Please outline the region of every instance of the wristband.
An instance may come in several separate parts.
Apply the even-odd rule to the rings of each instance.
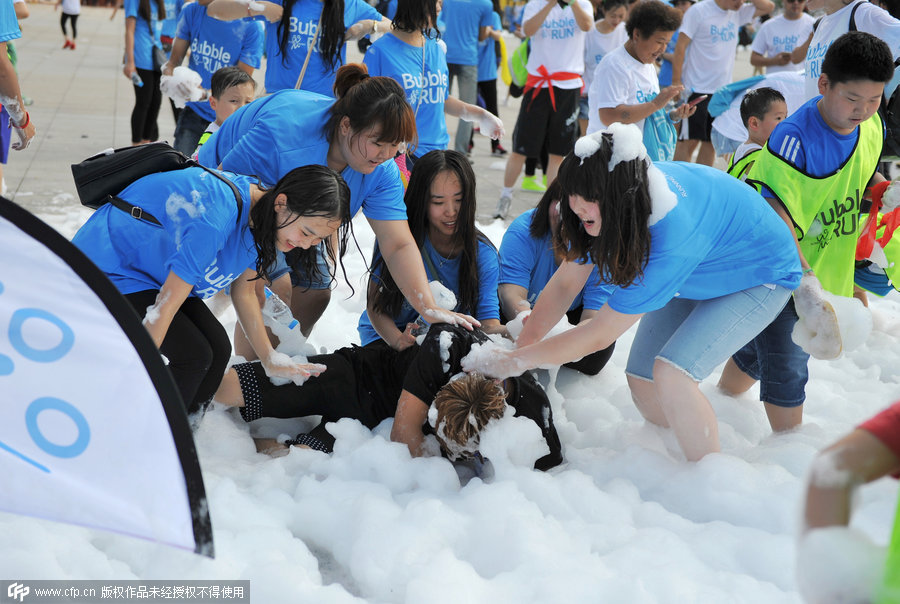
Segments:
[[[18,124],[16,127],[17,129],[24,130],[30,123],[30,116],[28,112],[26,110],[26,118],[25,123],[19,126]]]
[[[377,34],[378,32],[378,21],[373,20],[372,31],[373,34]]]
[[[814,270],[814,269],[810,267],[810,268],[803,269],[802,274],[804,275],[812,273]]]

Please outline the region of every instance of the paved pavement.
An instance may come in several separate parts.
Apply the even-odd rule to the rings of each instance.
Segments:
[[[25,95],[35,100],[28,108],[38,131],[35,139],[26,151],[11,151],[4,173],[11,198],[35,213],[66,213],[78,204],[69,166],[107,147],[121,147],[130,144],[130,115],[134,100],[131,82],[122,75],[121,64],[124,47],[124,15],[121,9],[111,21],[111,8],[84,7],[78,22],[77,50],[62,50],[63,37],[59,25],[59,15],[51,4],[28,4],[32,16],[22,23],[23,37],[18,41],[20,84]],[[478,183],[479,214],[488,215],[493,212],[502,182],[505,159],[490,156],[489,139],[476,134],[473,157]],[[500,112],[508,133],[501,143],[510,149],[512,132],[519,106],[519,99],[504,100],[506,89],[499,81]],[[516,190],[510,218],[533,206],[539,199],[539,193]],[[175,126],[171,110],[165,99],[159,117],[161,139],[171,141]],[[749,76],[748,51],[739,51],[735,78]],[[354,43],[348,46],[348,61],[360,59]],[[507,44],[511,52],[518,43],[510,37]],[[254,77],[261,85],[264,74],[259,70]],[[457,120],[451,118],[451,144]]]

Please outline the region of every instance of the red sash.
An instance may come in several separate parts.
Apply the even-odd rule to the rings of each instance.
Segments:
[[[537,89],[537,91],[532,97],[531,102],[533,103],[535,97],[540,91],[540,89],[546,86],[549,92],[552,109],[556,111],[554,91],[552,81],[556,80],[560,81],[577,79],[581,79],[581,74],[570,72],[559,72],[549,73],[544,65],[540,65],[537,69],[540,75],[528,74],[523,93],[527,93],[530,89]]]

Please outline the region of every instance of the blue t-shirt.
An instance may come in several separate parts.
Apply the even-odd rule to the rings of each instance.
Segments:
[[[662,58],[658,77],[660,89],[671,85],[672,81],[672,62]],[[664,54],[670,54],[674,53],[680,31],[676,30],[665,49]]]
[[[135,25],[133,54],[136,68],[147,70],[153,70],[152,46],[161,47],[160,37],[161,23],[157,18],[158,12],[158,4],[156,0],[150,0],[150,9],[151,19],[150,23],[138,14],[139,0],[124,0],[124,7],[126,19],[132,17],[136,19]]]
[[[13,2],[3,2],[0,8],[0,42],[5,42],[16,39],[21,38],[21,33],[15,13]]]
[[[164,4],[166,12],[166,17],[161,26],[161,36],[165,38],[170,38],[174,39],[178,23],[184,4],[184,0],[165,0]]]
[[[500,270],[497,251],[492,245],[479,239],[477,251],[478,283],[478,298],[476,307],[469,312],[479,321],[500,318],[499,309],[499,300],[497,290]],[[438,275],[433,275],[428,263],[424,263],[429,281],[438,280],[455,294],[459,296],[459,272],[461,255],[451,259],[444,258],[434,248],[426,236],[423,252],[428,254],[434,266],[438,270]],[[364,346],[380,338],[371,323],[367,311],[363,311],[358,326],[361,344]],[[405,330],[407,324],[416,321],[418,314],[408,301],[404,300],[399,315],[393,318],[398,329]],[[458,308],[453,310],[463,310]]]
[[[208,298],[224,288],[246,270],[256,268],[257,253],[248,223],[250,205],[250,178],[233,174],[223,174],[237,186],[243,199],[240,217],[232,188],[200,167],[145,176],[131,184],[119,196],[153,215],[163,226],[158,226],[135,218],[110,204],[102,205],[77,232],[72,241],[103,271],[123,294],[160,288],[171,271],[194,287],[190,296]]]
[[[855,149],[859,134],[858,128],[846,135],[839,134],[826,124],[817,107],[817,103],[822,97],[818,96],[808,101],[787,118],[778,124],[770,136],[768,143],[770,149],[800,170],[819,177],[833,173],[845,163]]]
[[[608,300],[610,308],[628,314],[646,313],[663,307],[675,296],[693,300],[707,300],[764,284],[775,284],[794,289],[799,284],[801,273],[798,251],[791,233],[780,217],[756,191],[723,171],[705,166],[678,162],[661,162],[654,164],[664,175],[669,189],[676,195],[677,205],[658,222],[650,227],[651,239],[650,255],[641,280],[634,285],[616,289]]]
[[[434,149],[446,149],[449,142],[444,109],[449,87],[449,75],[444,52],[435,39],[426,39],[424,50],[424,78],[423,73],[423,49],[409,45],[393,35],[387,34],[379,39],[367,50],[364,60],[371,76],[385,76],[396,80],[404,89],[407,99],[415,114],[418,144],[412,151],[417,158]]]
[[[297,0],[292,8],[287,43],[287,52],[285,62],[280,50],[279,33],[280,21],[266,24],[266,51],[267,61],[265,81],[265,89],[270,93],[284,89],[294,89],[305,61],[321,15],[323,5],[321,0]],[[333,86],[337,67],[346,62],[346,44],[341,47],[340,62],[334,69],[324,60],[321,54],[322,37],[320,33],[301,85],[301,89],[333,97]],[[361,20],[368,19],[379,21],[383,18],[376,9],[363,0],[344,0],[344,26],[345,30]],[[283,5],[282,0],[272,0],[275,4]]]
[[[497,65],[498,61],[495,49],[495,40],[490,36],[478,43],[478,82],[497,80]],[[500,15],[493,11],[492,16],[491,26],[494,31],[502,31],[502,25]]]
[[[536,209],[530,209],[523,213],[512,222],[504,234],[499,251],[500,259],[500,284],[512,284],[528,289],[528,302],[533,306],[540,293],[558,268],[553,251],[552,237],[549,233],[540,239],[533,238],[530,233],[530,227]],[[586,284],[574,300],[569,311],[582,306],[586,309],[599,310],[616,287],[600,282],[598,270],[595,266]]]
[[[480,28],[490,26],[493,12],[493,6],[490,0],[444,0],[440,15],[447,28],[442,33],[442,38],[447,46],[447,64],[478,65],[478,40]]]
[[[240,61],[254,68],[260,68],[263,45],[263,37],[256,23],[249,19],[240,19],[232,21],[222,21],[208,16],[206,7],[193,2],[183,9],[175,37],[189,42],[190,48],[189,67],[201,75],[203,88],[211,88],[211,77],[219,68],[237,65]],[[215,113],[207,100],[185,104],[204,119],[211,122],[215,120]]]
[[[280,91],[239,108],[209,139],[200,149],[198,159],[201,164],[213,168],[220,166],[229,171],[258,177],[264,187],[271,188],[286,174],[295,168],[308,165],[327,165],[328,142],[323,128],[330,115],[329,110],[335,99],[309,92],[291,89]],[[365,175],[354,170],[349,165],[340,173],[351,190],[351,217],[362,208],[366,218],[377,220],[406,220],[402,181],[396,163],[389,160],[377,166],[372,173]]]

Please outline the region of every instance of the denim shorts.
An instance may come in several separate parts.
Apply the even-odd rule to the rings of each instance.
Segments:
[[[579,112],[578,119],[588,121],[590,114],[588,96],[586,95],[581,95],[579,101]]]
[[[793,342],[791,334],[798,319],[792,298],[778,316],[755,338],[733,355],[732,359],[740,370],[760,382],[760,400],[781,407],[795,407],[803,404],[805,400],[805,386],[808,380],[808,363],[809,355]]]
[[[708,300],[693,300],[674,298],[663,308],[646,314],[640,321],[631,349],[626,368],[626,374],[652,382],[654,361],[658,358],[678,368],[698,382],[710,375],[714,369],[752,339],[776,317],[790,297],[791,291],[779,285],[760,285],[731,294]]]
[[[282,252],[277,253],[275,265],[269,272],[270,281],[274,282],[286,273],[290,273],[291,282],[293,287],[316,290],[329,289],[332,280],[329,270],[324,244],[320,244],[317,248],[317,259],[314,275],[307,275],[300,265],[296,263],[292,265]]]

